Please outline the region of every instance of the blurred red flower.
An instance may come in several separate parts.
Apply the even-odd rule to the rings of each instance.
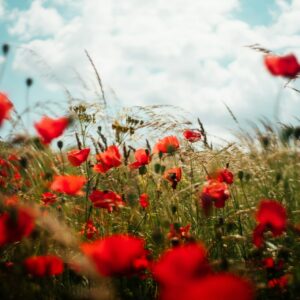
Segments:
[[[249,281],[245,279],[232,274],[226,273],[220,273],[218,274],[212,274],[202,278],[190,284],[187,288],[183,290],[182,298],[174,297],[176,298],[166,298],[169,300],[173,299],[180,300],[188,299],[191,300],[200,300],[198,299],[209,300],[254,300],[254,290],[252,285]]]
[[[163,177],[171,183],[173,189],[176,189],[177,185],[180,181],[182,177],[182,170],[179,166],[179,168],[172,168],[165,171]]]
[[[89,198],[92,202],[95,208],[104,208],[108,210],[108,212],[111,212],[120,207],[126,206],[122,199],[122,197],[118,194],[112,191],[106,191],[96,190],[96,189],[90,194]]]
[[[81,235],[85,235],[87,239],[91,239],[95,237],[94,236],[98,234],[98,230],[97,229],[94,225],[93,221],[90,218],[84,225],[81,231],[80,232]]]
[[[10,167],[7,161],[1,158],[0,159],[0,176],[4,177],[8,177],[9,174],[8,174]]]
[[[42,200],[44,203],[46,205],[55,203],[57,199],[57,195],[50,192],[46,192],[42,194]]]
[[[0,247],[12,242],[20,241],[22,238],[27,237],[31,234],[35,226],[34,218],[30,210],[26,208],[20,208],[16,208],[12,213],[5,212],[0,215]]]
[[[21,159],[15,154],[10,154],[7,159],[10,161],[18,161]]]
[[[154,153],[172,153],[176,151],[179,147],[179,142],[176,136],[168,136],[158,141],[154,147],[153,152]]]
[[[298,74],[300,71],[300,66],[295,55],[291,54],[284,56],[280,56],[268,54],[264,58],[264,62],[267,68],[273,76],[281,76],[289,78],[295,78]]]
[[[134,154],[135,158],[135,162],[134,162],[128,166],[131,167],[129,168],[136,169],[146,165],[150,163],[151,159],[151,157],[148,149],[137,149]]]
[[[16,206],[19,202],[19,197],[17,195],[13,195],[11,196],[5,197],[4,200],[4,205],[9,206]]]
[[[64,130],[66,129],[69,124],[69,119],[65,117],[54,119],[45,116],[37,123],[34,124],[35,128],[42,139],[43,144],[49,144],[54,139],[58,137],[63,134]]]
[[[202,206],[204,210],[208,210],[211,206],[213,202],[216,208],[222,208],[225,206],[225,202],[229,197],[230,196],[229,192],[228,187],[224,182],[220,182],[217,180],[211,179],[206,182],[203,187],[202,190],[201,198],[202,202]]]
[[[12,103],[5,94],[0,92],[0,126],[1,126],[4,120],[10,118],[10,111],[13,107],[13,105]]]
[[[112,168],[120,166],[122,164],[121,155],[117,146],[113,145],[108,147],[106,151],[96,155],[96,158],[98,162],[94,167],[94,171],[98,172],[99,173],[105,173]]]
[[[139,202],[142,208],[144,208],[144,209],[148,207],[149,205],[149,195],[145,193],[141,194],[141,195],[139,199]]]
[[[258,210],[255,217],[258,224],[254,230],[253,235],[253,242],[256,247],[261,247],[263,243],[263,235],[265,231],[271,231],[274,237],[279,236],[286,230],[287,222],[287,216],[285,208],[278,201],[274,200],[263,199],[260,202]]]
[[[86,161],[88,157],[90,152],[90,148],[85,148],[87,149],[77,150],[73,150],[67,153],[67,157],[72,166],[79,166],[84,162]]]
[[[263,261],[263,264],[266,269],[271,269],[275,268],[275,260],[271,257],[267,257],[269,258],[265,258]]]
[[[183,133],[184,138],[188,141],[192,143],[199,141],[201,138],[201,132],[198,130],[185,130]]]
[[[163,287],[171,287],[184,285],[186,283],[199,278],[206,275],[210,272],[210,267],[207,258],[207,252],[205,248],[202,244],[198,243],[193,243],[175,247],[166,251],[153,266],[153,275],[157,282]]]
[[[280,288],[285,288],[289,283],[290,276],[287,274],[284,275],[277,278],[270,279],[268,282],[268,287],[271,288],[279,287]]]
[[[224,169],[220,169],[208,175],[208,180],[212,179],[216,180],[220,182],[224,182],[228,184],[232,184],[234,180],[234,176],[232,172],[229,169],[225,168]]]
[[[268,283],[268,288],[272,288],[276,287],[283,288],[287,286],[289,282],[289,274],[284,274],[284,262],[281,258],[276,261],[271,257],[267,257],[262,261],[267,273]]]
[[[35,256],[29,257],[24,260],[24,265],[28,273],[32,275],[37,277],[52,276],[58,275],[62,273],[63,273],[64,268],[64,264],[61,258],[58,257],[54,255],[45,255],[43,256]]]
[[[63,193],[69,195],[82,195],[83,193],[81,189],[86,182],[86,178],[84,176],[68,175],[63,175],[61,176],[55,176],[53,181],[50,187],[50,189],[56,192]]]
[[[145,249],[145,243],[143,239],[136,237],[120,234],[109,236],[90,243],[83,243],[81,246],[82,251],[87,257],[93,261],[99,273],[104,276],[128,276],[139,273],[148,267],[148,262],[147,257],[148,253]]]

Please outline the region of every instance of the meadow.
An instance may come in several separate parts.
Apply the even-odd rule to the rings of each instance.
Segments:
[[[300,299],[300,212],[299,149],[300,127],[263,121],[255,126],[251,132],[239,131],[235,140],[216,147],[211,141],[201,120],[185,120],[176,115],[176,109],[154,106],[129,109],[117,118],[98,118],[96,111],[105,107],[95,109],[95,104],[70,102],[68,116],[44,116],[34,123],[36,136],[29,135],[22,131],[22,118],[14,108],[13,100],[1,90],[0,97],[0,125],[10,124],[12,131],[8,138],[0,141],[0,291],[1,299],[114,299],[209,300]],[[271,76],[280,76],[289,81],[296,80],[300,70],[300,66],[294,55],[279,56],[264,52],[263,60]],[[229,108],[233,120],[238,121]]]

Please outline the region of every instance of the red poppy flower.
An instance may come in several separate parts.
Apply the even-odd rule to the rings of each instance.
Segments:
[[[82,195],[83,193],[81,189],[86,182],[86,178],[84,176],[68,175],[64,175],[62,176],[55,176],[50,188],[52,190],[56,192],[68,194],[66,195]]]
[[[249,281],[245,279],[232,274],[226,273],[221,273],[217,274],[212,274],[202,278],[190,284],[187,288],[183,290],[182,297],[172,298],[175,300],[183,300],[187,299],[192,300],[206,299],[207,300],[248,300],[254,300],[254,290],[252,285]],[[171,300],[171,298],[167,299]]]
[[[172,153],[176,151],[179,147],[179,142],[176,136],[168,136],[158,141],[156,145],[154,146],[153,153]]]
[[[263,235],[265,231],[271,231],[274,237],[279,236],[286,230],[287,220],[287,216],[285,208],[277,201],[273,200],[269,200],[265,199],[266,200],[261,200],[259,206],[258,210],[256,214],[256,220],[258,224],[254,230],[253,235],[253,242],[257,247],[261,247],[263,243]]]
[[[120,276],[125,275],[127,276],[139,273],[147,267],[147,260],[146,258],[148,254],[144,247],[145,247],[145,243],[143,239],[127,235],[117,234],[118,235],[109,236],[91,243],[84,243],[80,246],[83,252],[87,257],[93,261],[99,273],[105,276]]]
[[[201,138],[201,132],[198,130],[185,130],[183,133],[184,138],[188,141],[192,143],[199,141]]]
[[[94,236],[98,234],[98,230],[97,229],[94,225],[93,221],[90,218],[84,225],[81,231],[80,232],[81,235],[85,235],[87,239],[91,239],[95,237]]]
[[[135,169],[139,168],[146,165],[151,161],[151,157],[148,149],[138,149],[137,151],[136,149],[134,156],[136,161],[129,165],[130,168]]]
[[[206,182],[203,187],[201,197],[202,202],[202,206],[204,210],[208,210],[211,206],[213,202],[216,208],[222,208],[225,206],[225,202],[229,197],[229,192],[228,187],[224,182],[220,182],[217,180],[211,179]]]
[[[216,180],[220,182],[224,182],[228,184],[232,184],[234,180],[234,176],[232,172],[229,169],[225,168],[224,169],[220,169],[215,172],[214,172],[208,176],[208,180],[212,179]]]
[[[4,177],[8,177],[9,165],[7,161],[1,158],[0,159],[0,176]]]
[[[288,285],[290,276],[288,274],[284,274],[286,275],[281,276],[278,278],[274,278],[269,280],[268,283],[268,287],[271,288],[279,287],[280,288],[284,288]]]
[[[30,210],[23,208],[17,208],[14,215],[6,212],[0,215],[0,247],[12,242],[20,241],[22,238],[27,237],[31,234],[35,226],[34,218]]]
[[[49,144],[54,139],[62,135],[64,131],[67,127],[69,123],[69,119],[65,117],[54,119],[45,116],[37,123],[34,124],[35,128],[42,139],[43,144]]]
[[[105,173],[112,168],[120,166],[122,163],[121,159],[121,155],[118,148],[114,145],[113,145],[109,147],[108,147],[106,151],[97,155],[96,158],[98,162],[94,167],[94,170],[99,173]]]
[[[4,200],[4,204],[7,206],[15,206],[17,205],[19,201],[19,197],[16,195],[11,195],[13,196],[6,197]]]
[[[6,95],[5,94],[0,92],[0,126],[1,126],[4,120],[10,118],[10,110],[12,109],[13,105]]]
[[[61,258],[58,257],[54,255],[46,255],[44,256],[35,256],[29,257],[24,261],[24,265],[28,273],[32,275],[37,277],[52,276],[58,275],[62,273],[63,273],[64,268],[64,264]]]
[[[198,244],[188,244],[180,246],[167,250],[159,259],[153,266],[153,273],[154,277],[162,287],[180,286],[192,280],[194,280],[206,275],[210,272],[210,267],[207,260],[207,252],[205,248],[202,244]]]
[[[77,150],[73,150],[69,152],[68,152],[67,156],[70,163],[74,166],[79,166],[84,162],[86,161],[90,152],[90,148],[85,148],[87,149]]]
[[[186,226],[176,226],[173,224],[170,225],[170,230],[167,236],[169,240],[174,239],[180,239],[178,240],[190,238],[190,229],[191,225],[189,224]]]
[[[112,191],[108,191],[92,190],[94,191],[90,194],[89,198],[92,202],[95,208],[104,208],[108,210],[108,212],[111,212],[120,207],[122,207],[126,204],[123,201],[121,196],[116,193]]]
[[[7,159],[10,161],[19,161],[20,160],[20,156],[19,158],[16,154],[10,154]]]
[[[44,203],[46,205],[55,203],[57,199],[57,195],[54,194],[50,192],[46,192],[42,194],[42,200]]]
[[[176,189],[178,182],[180,182],[180,181],[182,177],[182,169],[180,168],[172,168],[166,171],[165,170],[163,177],[171,183],[173,189]]]
[[[149,198],[148,194],[145,193],[141,195],[139,199],[139,204],[140,202],[141,207],[145,209],[146,208],[149,206]]]
[[[263,261],[263,264],[266,269],[273,269],[275,266],[275,262],[273,258],[271,257],[267,257],[269,258],[265,258]]]
[[[284,262],[281,258],[277,261],[275,261],[272,257],[268,257],[264,259],[263,259],[262,263],[265,268],[267,273],[268,283],[268,287],[272,288],[277,287],[283,288],[284,287],[288,284],[288,275],[283,275],[284,267]]]
[[[264,58],[264,62],[267,68],[273,76],[281,76],[289,78],[295,78],[298,74],[300,71],[300,66],[295,55],[291,54],[285,56],[267,55]]]
[[[18,181],[22,178],[21,174],[17,171],[15,173],[14,171],[13,178],[17,181]]]

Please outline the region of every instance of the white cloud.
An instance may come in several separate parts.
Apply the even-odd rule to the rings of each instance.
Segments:
[[[4,0],[0,0],[0,16],[1,18],[4,14],[5,7],[4,6]]]
[[[25,11],[14,10],[10,15],[10,19],[14,21],[12,26],[10,27],[9,32],[11,35],[15,35],[22,39],[29,39],[47,36],[55,34],[63,27],[64,23],[63,18],[59,14],[56,9],[52,8],[46,8],[43,6],[44,0],[34,0],[31,4],[30,8]]]
[[[64,23],[53,8],[45,8],[42,2],[36,0],[27,12],[17,12],[22,20],[12,27],[11,32],[15,34],[25,34],[32,39],[23,45],[34,50],[41,55],[63,83],[67,84],[72,91],[80,92],[74,69],[88,82],[94,77],[83,51],[86,47],[89,51],[100,71],[106,90],[112,87],[121,99],[124,105],[159,104],[172,104],[182,106],[201,118],[213,134],[224,133],[224,127],[232,127],[232,121],[222,101],[227,103],[240,120],[252,119],[262,115],[272,117],[275,99],[282,82],[270,76],[263,67],[261,55],[243,46],[249,44],[258,43],[278,51],[295,51],[300,56],[300,41],[299,37],[300,21],[297,17],[300,13],[300,0],[295,0],[289,4],[284,1],[278,0],[280,13],[271,25],[252,27],[246,23],[232,16],[240,4],[238,0],[221,1],[217,0],[175,0],[171,1],[155,0],[150,1],[132,0],[123,1],[115,0],[78,0],[74,2],[79,8],[76,17]],[[29,73],[33,68],[39,68],[34,57],[28,51],[18,50],[14,66],[18,69]],[[282,118],[292,114],[296,114],[295,105],[298,95],[286,89],[282,96],[285,102]],[[55,30],[51,29],[46,14],[51,15]],[[44,18],[35,19],[37,11],[44,13]],[[46,34],[51,36],[43,39],[34,38],[40,34]],[[67,11],[69,1],[65,0],[65,8]]]

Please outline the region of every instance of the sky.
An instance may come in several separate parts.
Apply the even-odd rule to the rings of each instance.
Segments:
[[[257,43],[277,54],[293,53],[300,57],[300,0],[171,0],[122,0],[0,0],[0,43],[9,43],[12,49],[5,66],[5,73],[0,83],[0,89],[8,93],[20,114],[25,108],[25,78],[32,77],[35,81],[30,93],[30,103],[35,109],[30,118],[35,119],[39,114],[60,115],[64,110],[56,107],[48,111],[45,107],[53,101],[60,103],[63,107],[68,108],[64,88],[68,89],[74,97],[91,101],[99,101],[96,78],[84,52],[85,48],[89,52],[101,76],[107,101],[121,107],[158,104],[175,105],[186,111],[193,122],[198,116],[203,122],[211,135],[228,138],[236,125],[227,110],[225,104],[229,107],[243,126],[264,117],[274,121],[274,110],[276,99],[280,98],[279,121],[293,123],[300,114],[300,96],[291,89],[283,87],[286,81],[271,76],[264,67],[262,54],[245,47]],[[299,89],[299,84],[294,82],[289,85]],[[0,56],[0,71],[3,66],[3,57]],[[35,103],[43,103],[44,107],[38,107]]]

